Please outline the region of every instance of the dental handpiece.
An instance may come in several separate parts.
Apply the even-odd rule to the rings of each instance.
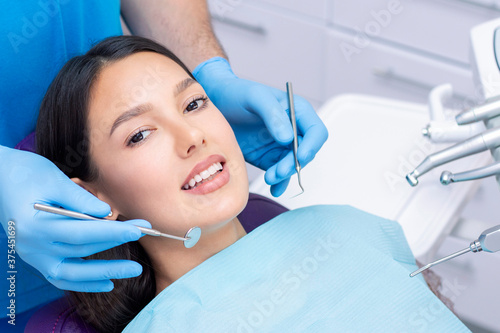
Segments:
[[[443,185],[447,185],[454,182],[459,182],[466,181],[475,180],[488,177],[495,175],[500,175],[500,162],[498,162],[493,164],[483,167],[464,172],[454,174],[449,171],[443,171],[441,175],[440,180]]]
[[[415,170],[410,173],[405,177],[411,186],[416,186],[418,183],[418,178],[429,171],[436,167],[451,161],[467,156],[500,146],[500,128],[493,128],[454,145],[450,147],[430,155],[425,158],[423,162],[418,165]]]
[[[478,239],[470,243],[469,247],[462,250],[456,252],[450,255],[438,260],[428,264],[415,271],[410,274],[410,277],[413,277],[426,270],[433,266],[452,259],[469,252],[473,252],[474,253],[483,251],[492,253],[500,250],[500,225],[493,227],[488,229],[482,232]]]
[[[180,237],[160,232],[160,231],[153,229],[137,226],[136,226],[141,232],[147,235],[164,237],[177,240],[183,241],[186,248],[191,248],[197,243],[200,238],[201,234],[201,229],[198,227],[194,227],[188,230],[184,237]],[[69,217],[77,219],[88,220],[106,221],[109,222],[109,220],[98,218],[85,214],[43,204],[35,203],[33,207],[37,210]]]
[[[483,120],[486,120],[500,115],[500,98],[492,101],[488,101],[481,105],[473,107],[459,114],[455,118],[457,125],[464,125]]]

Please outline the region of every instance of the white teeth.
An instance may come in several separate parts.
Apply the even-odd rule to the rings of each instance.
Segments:
[[[183,187],[184,190],[188,190],[196,186],[196,184],[208,179],[211,180],[213,175],[217,173],[219,171],[223,170],[223,165],[219,162],[217,162],[208,167],[208,169],[203,171],[196,175],[186,184]]]

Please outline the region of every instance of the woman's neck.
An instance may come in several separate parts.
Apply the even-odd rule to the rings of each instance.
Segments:
[[[149,239],[148,243],[145,247],[151,259],[155,272],[156,286],[157,294],[189,271],[197,266],[207,259],[231,245],[247,234],[238,219],[234,218],[233,220],[216,230],[210,231],[203,230],[201,238],[195,246],[188,249],[183,246],[182,242],[176,241],[168,241],[157,239]]]

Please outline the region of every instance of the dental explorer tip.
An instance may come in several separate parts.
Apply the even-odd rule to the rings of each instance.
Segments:
[[[415,172],[411,172],[411,173],[406,175],[406,179],[410,185],[414,187],[415,186],[418,184],[418,181],[415,175]]]
[[[409,275],[411,278],[417,275],[423,271],[419,269],[420,270],[415,271],[409,274],[411,275]]]
[[[440,180],[441,184],[445,185],[449,185],[450,183],[454,182],[453,173],[452,173],[449,171],[443,171],[440,177]]]
[[[432,266],[431,264],[428,264],[411,273],[409,274],[411,275],[408,276],[413,277],[421,273],[426,270]]]

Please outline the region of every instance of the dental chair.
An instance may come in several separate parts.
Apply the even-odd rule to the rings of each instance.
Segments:
[[[75,311],[75,307],[70,304],[67,297],[63,297],[48,304],[38,310],[29,320],[25,328],[25,333],[43,333],[47,332],[54,333],[91,333],[98,332],[93,327],[86,323]],[[238,217],[247,233],[248,233],[278,215],[288,210],[288,209],[272,200],[262,196],[251,193],[246,207]]]

